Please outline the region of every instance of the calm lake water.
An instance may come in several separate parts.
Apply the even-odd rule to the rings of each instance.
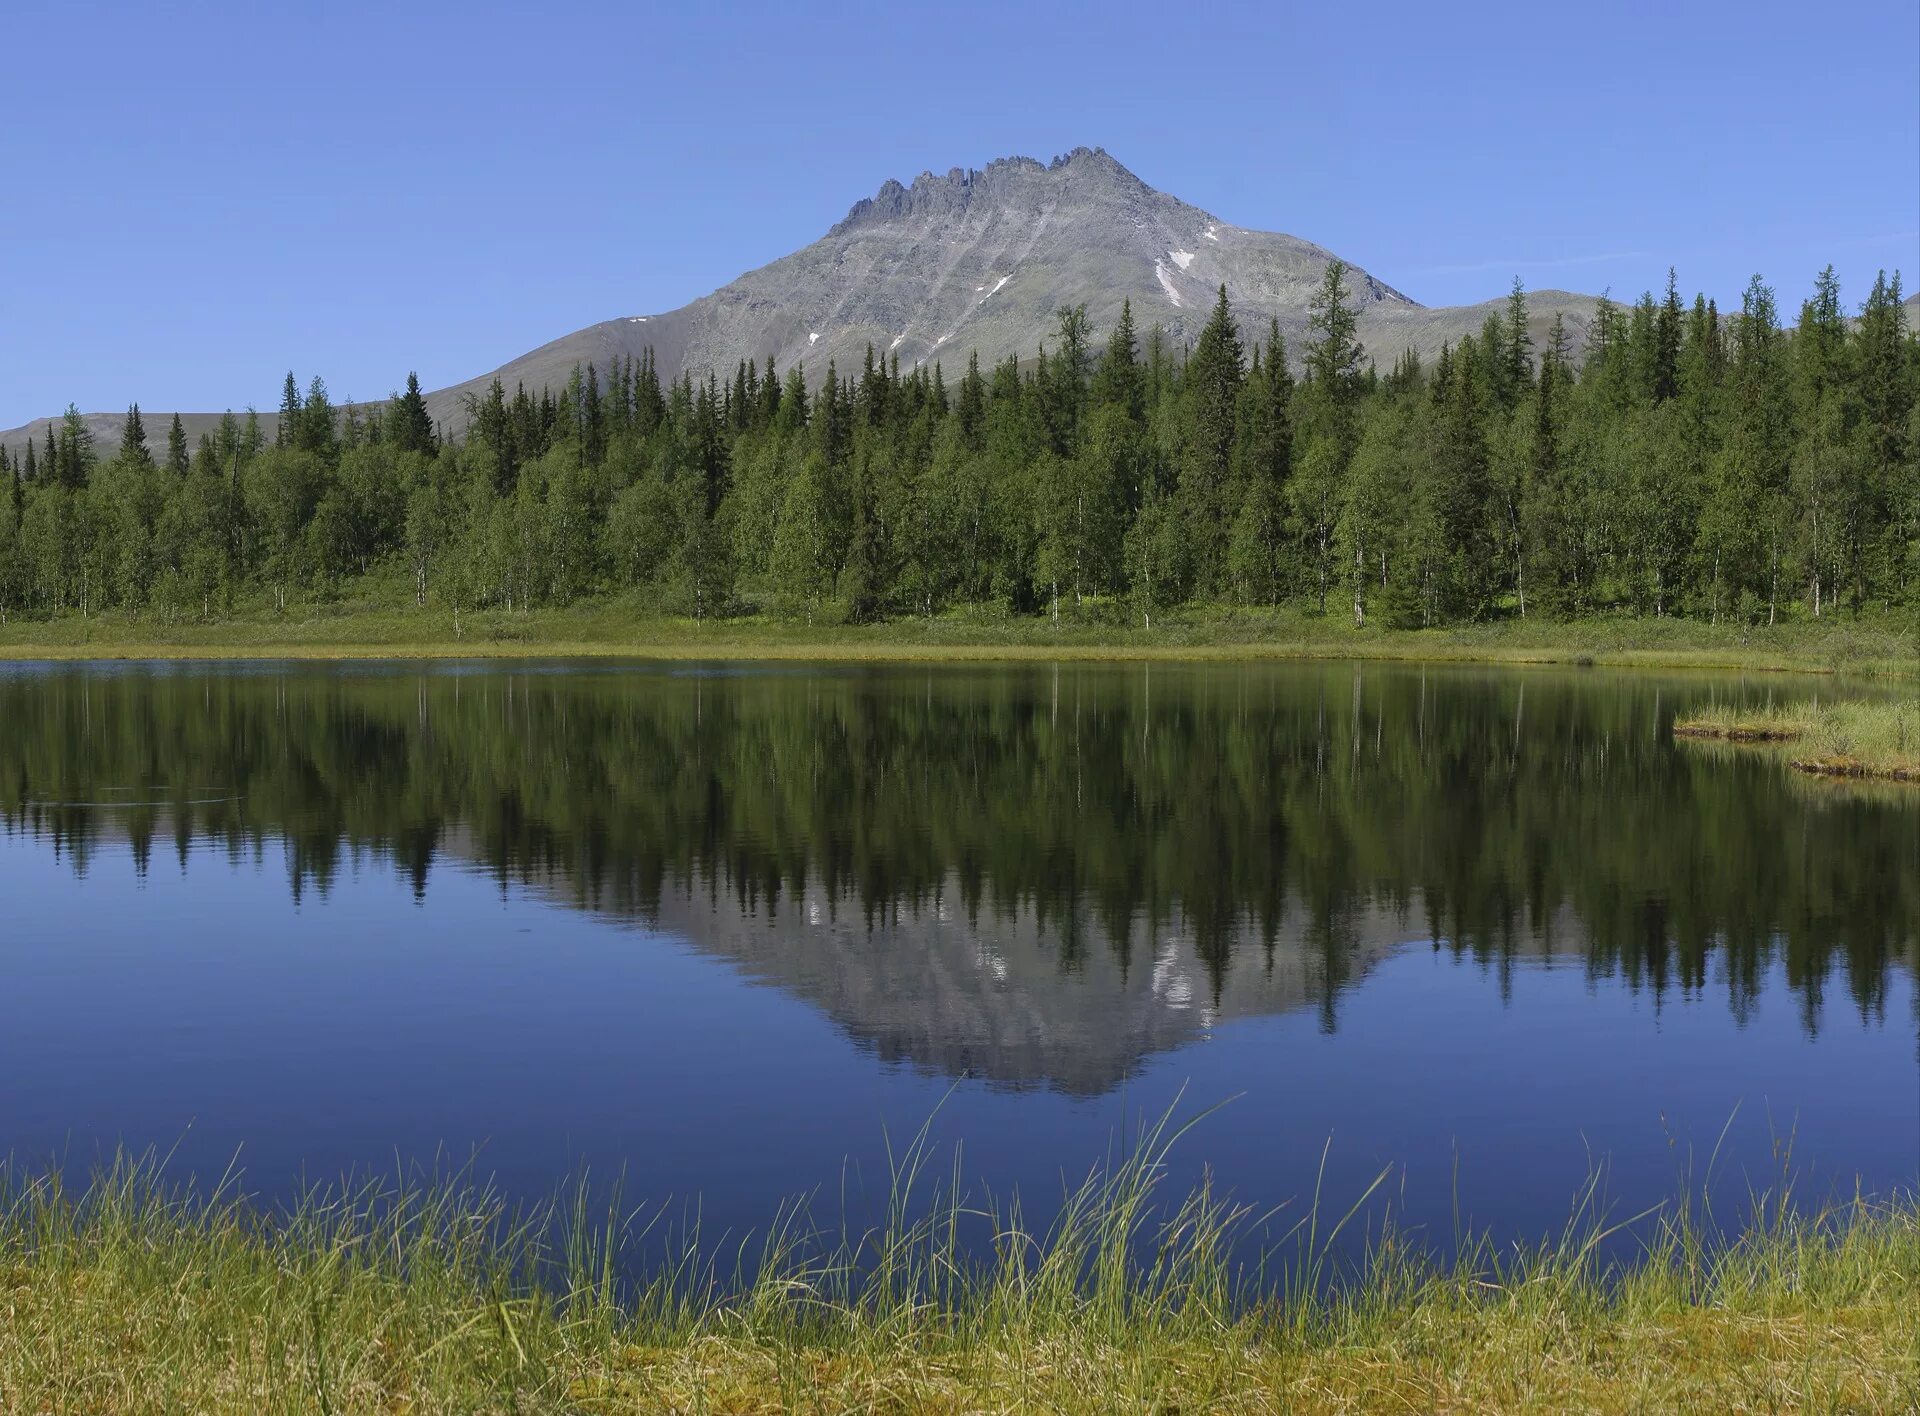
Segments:
[[[761,1225],[793,1194],[867,1195],[884,1183],[884,1148],[929,1120],[977,1182],[1043,1207],[1148,1115],[1228,1103],[1181,1144],[1179,1163],[1262,1208],[1326,1194],[1351,1197],[1393,1165],[1384,1204],[1443,1243],[1459,1218],[1516,1237],[1553,1229],[1593,1166],[1622,1209],[1669,1198],[1721,1143],[1714,1180],[1730,1196],[1776,1179],[1786,1150],[1804,1195],[1911,1188],[1920,1177],[1920,792],[1805,783],[1766,757],[1673,744],[1672,715],[1704,701],[1814,692],[1779,680],[1372,666],[703,667],[590,665],[0,667],[0,1147],[22,1162],[84,1166],[120,1147],[170,1149],[174,1176],[217,1177],[234,1158],[262,1196],[346,1174],[468,1162],[514,1195],[545,1196],[571,1175],[624,1173],[627,1197],[699,1205],[708,1231]]]

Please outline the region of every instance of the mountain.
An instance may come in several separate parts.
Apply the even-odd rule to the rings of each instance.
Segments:
[[[976,349],[985,367],[1010,355],[1028,359],[1056,330],[1058,310],[1084,302],[1098,341],[1130,298],[1141,337],[1157,322],[1174,348],[1198,336],[1222,282],[1249,342],[1276,316],[1296,358],[1306,340],[1309,302],[1333,254],[1299,237],[1245,229],[1148,186],[1103,150],[1081,148],[1046,165],[1026,156],[1001,159],[983,169],[921,174],[909,187],[891,179],[816,242],[677,310],[612,319],[569,334],[480,377],[428,397],[434,416],[457,422],[467,394],[483,392],[492,377],[534,388],[563,383],[575,365],[637,354],[651,346],[662,372],[728,373],[741,357],[772,358],[782,370],[802,361],[816,380],[831,360],[844,372],[859,367],[867,348],[898,356],[903,366],[943,359],[955,372]],[[1356,266],[1349,276],[1363,340],[1383,365],[1409,346],[1430,357],[1504,308],[1504,302],[1429,310]],[[1578,348],[1594,303],[1590,297],[1545,291],[1530,297],[1537,340],[1560,311]]]
[[[819,240],[674,311],[623,316],[577,330],[464,383],[428,394],[429,411],[449,427],[464,425],[466,396],[483,392],[492,378],[534,389],[563,384],[576,364],[608,363],[652,348],[662,374],[730,372],[740,358],[773,358],[782,370],[801,362],[816,381],[832,360],[843,371],[857,369],[869,345],[906,365],[942,359],[954,375],[976,349],[984,366],[1011,355],[1028,359],[1053,334],[1060,309],[1085,302],[1098,341],[1130,298],[1142,339],[1156,322],[1175,348],[1196,336],[1222,283],[1250,343],[1277,317],[1296,360],[1307,338],[1308,302],[1333,254],[1299,237],[1242,228],[1149,186],[1101,149],[1081,148],[1045,164],[1026,156],[1000,159],[982,169],[920,174],[909,187],[890,179]],[[1428,309],[1357,266],[1349,276],[1364,345],[1383,367],[1409,347],[1428,359],[1504,310],[1504,298],[1467,306]],[[1582,349],[1595,298],[1561,291],[1528,294],[1536,346],[1557,313],[1564,316],[1574,353]],[[116,445],[122,412],[88,415],[101,447]],[[190,439],[215,426],[217,414],[182,414]],[[162,440],[170,413],[146,409],[150,440]],[[17,449],[30,428],[0,434],[0,442]]]
[[[1299,898],[1288,899],[1284,926],[1270,939],[1246,924],[1210,965],[1192,923],[1177,909],[1161,922],[1130,921],[1123,941],[1078,912],[1046,920],[1031,902],[1012,902],[973,914],[959,903],[967,897],[958,878],[950,878],[932,902],[868,914],[840,904],[816,880],[772,906],[744,903],[726,889],[695,881],[665,892],[641,923],[816,1008],[859,1047],[889,1062],[906,1063],[934,1076],[976,1078],[1007,1089],[1044,1089],[1086,1098],[1110,1093],[1157,1055],[1206,1040],[1221,1024],[1315,1009],[1331,1018],[1339,995],[1402,951],[1428,946],[1417,912],[1368,907],[1342,921],[1343,939],[1332,960],[1313,932],[1314,908]],[[556,881],[556,895],[565,900],[572,883]]]

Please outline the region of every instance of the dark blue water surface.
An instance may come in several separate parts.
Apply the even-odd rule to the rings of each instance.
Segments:
[[[1791,691],[1777,681],[1314,665],[701,670],[609,666],[27,667],[0,671],[0,1144],[20,1162],[85,1165],[122,1147],[171,1150],[174,1176],[217,1177],[235,1159],[263,1197],[348,1174],[467,1162],[515,1196],[542,1197],[581,1172],[624,1173],[628,1199],[698,1204],[708,1230],[754,1228],[797,1192],[868,1194],[884,1182],[884,1149],[929,1119],[975,1181],[1040,1209],[1147,1116],[1228,1102],[1179,1145],[1178,1164],[1261,1208],[1357,1194],[1386,1166],[1393,1179],[1375,1201],[1442,1240],[1462,1221],[1514,1238],[1553,1230],[1596,1165],[1622,1211],[1672,1197],[1714,1152],[1725,1195],[1793,1173],[1804,1196],[1911,1188],[1920,1174],[1920,792],[1802,782],[1770,756],[1675,746],[1667,730],[1676,709]]]

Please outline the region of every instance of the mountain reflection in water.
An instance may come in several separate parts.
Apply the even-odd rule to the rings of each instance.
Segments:
[[[1920,908],[1920,801],[1808,787],[1763,758],[1676,749],[1666,730],[1676,706],[1764,691],[1725,680],[1350,666],[893,668],[728,672],[598,664],[573,667],[46,667],[0,673],[0,820],[58,849],[82,873],[100,842],[126,840],[142,870],[154,851],[216,841],[238,858],[284,841],[291,893],[329,890],[348,858],[390,856],[424,893],[447,858],[589,911],[645,921],[812,1003],[877,1054],[941,1072],[1089,1094],[1115,1087],[1140,1061],[1238,1016],[1312,1007],[1335,1029],[1343,991],[1389,951],[1412,944],[1470,955],[1497,967],[1550,956],[1653,993],[1721,991],[1737,1019],[1778,965],[1809,1031],[1835,1004],[1871,1014],[1884,1007],[1889,969],[1912,966]]]

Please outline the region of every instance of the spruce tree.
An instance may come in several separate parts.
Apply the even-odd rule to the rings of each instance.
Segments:
[[[643,440],[651,438],[665,419],[665,404],[652,347],[648,346],[643,352],[640,370],[635,386],[635,419],[634,424],[636,435]]]
[[[600,391],[597,367],[590,361],[587,366],[577,408],[580,436],[580,453],[582,465],[593,469],[601,466],[604,460],[606,441],[606,416]]]
[[[1787,481],[1792,416],[1774,293],[1756,274],[1744,292],[1741,313],[1734,321],[1733,352],[1728,374],[1731,400],[1727,434],[1715,458],[1702,519],[1702,552],[1710,570],[1713,618],[1742,609],[1746,603],[1765,604],[1768,623],[1776,619],[1788,546]]]
[[[124,422],[120,446],[118,452],[118,460],[123,468],[145,470],[153,465],[138,404],[130,405]]]
[[[1091,361],[1087,314],[1084,303],[1061,310],[1058,315],[1056,347],[1053,359],[1042,365],[1050,374],[1042,399],[1042,411],[1054,453],[1069,460],[1079,453],[1082,424],[1088,394],[1087,381]]]
[[[168,436],[168,471],[176,477],[184,478],[190,470],[190,461],[186,435],[180,415],[176,412],[172,416]]]
[[[336,459],[338,451],[338,437],[335,421],[335,411],[322,378],[316,374],[310,382],[303,405],[297,413],[294,445],[302,450],[311,452],[329,462]]]
[[[1664,296],[1655,320],[1655,344],[1650,392],[1654,402],[1664,402],[1674,397],[1678,391],[1679,359],[1682,336],[1683,309],[1678,295],[1675,270],[1670,266]]]
[[[706,517],[710,520],[718,515],[730,481],[731,469],[725,417],[716,381],[711,373],[695,403],[689,439],[694,465],[703,492]]]
[[[1632,345],[1629,338],[1627,317],[1607,291],[1602,291],[1588,326],[1586,348],[1581,370],[1581,382],[1593,388],[1600,399],[1613,406],[1622,406],[1629,400],[1633,379]]]
[[[284,447],[297,445],[301,430],[302,398],[293,372],[289,370],[285,376],[274,445]]]
[[[1358,441],[1357,409],[1363,392],[1362,349],[1357,336],[1357,315],[1350,302],[1344,262],[1329,261],[1321,285],[1311,301],[1309,324],[1313,336],[1305,357],[1306,382],[1301,394],[1300,436],[1303,444],[1292,482],[1292,502],[1306,538],[1320,613],[1324,613],[1333,571],[1334,539],[1348,466]]]
[[[58,482],[72,491],[83,489],[90,481],[94,460],[94,438],[75,405],[69,404],[61,425],[56,463]]]
[[[1415,500],[1426,513],[1431,537],[1418,551],[1427,623],[1443,618],[1484,616],[1498,581],[1499,563],[1494,546],[1489,452],[1486,421],[1491,381],[1487,369],[1502,358],[1500,347],[1464,338],[1435,385],[1433,439],[1422,475],[1415,480]]]
[[[797,363],[786,375],[778,406],[776,427],[785,437],[796,437],[810,426],[811,406],[803,365]]]
[[[1628,356],[1623,369],[1627,376],[1625,385],[1614,390],[1619,395],[1616,401],[1623,407],[1631,402],[1648,403],[1656,401],[1661,376],[1660,329],[1660,307],[1650,291],[1643,293],[1633,306],[1627,323],[1627,340]]]
[[[1483,322],[1478,339],[1478,348],[1487,352],[1479,362],[1478,373],[1491,410],[1509,411],[1524,391],[1524,384],[1510,382],[1508,362],[1504,353],[1508,338],[1508,325],[1502,317],[1490,313]],[[1374,391],[1369,385],[1363,393],[1363,401]]]
[[[1095,407],[1118,407],[1130,419],[1138,421],[1144,416],[1145,396],[1145,378],[1138,356],[1135,326],[1129,299],[1123,299],[1122,310],[1096,368],[1091,391],[1091,401]],[[977,358],[969,367],[977,380]]]
[[[1848,329],[1833,268],[1828,265],[1817,278],[1814,296],[1804,303],[1789,351],[1793,372],[1795,431],[1790,477],[1794,521],[1793,552],[1812,614],[1817,618],[1838,598],[1843,580],[1859,589],[1860,543],[1869,492],[1852,425],[1854,411],[1846,383]]]
[[[1183,380],[1186,419],[1185,456],[1179,473],[1180,511],[1185,524],[1197,586],[1208,594],[1225,587],[1229,533],[1237,506],[1232,483],[1232,461],[1241,388],[1245,377],[1243,345],[1222,283],[1214,307],[1188,361]]]
[[[956,407],[959,434],[963,443],[969,450],[978,451],[985,436],[986,384],[979,367],[978,352],[970,352],[967,372],[962,381]]]
[[[1521,398],[1530,387],[1533,376],[1533,346],[1528,325],[1528,310],[1524,286],[1516,274],[1508,297],[1503,355],[1504,383],[1509,408]]]
[[[839,380],[834,362],[830,360],[826,376],[815,404],[811,423],[816,435],[816,443],[828,470],[837,469],[843,464],[851,445],[851,411]]]
[[[776,376],[774,358],[770,353],[766,358],[764,371],[759,384],[759,405],[756,417],[756,426],[761,429],[772,427],[779,416],[782,397],[781,383]]]
[[[1860,431],[1873,485],[1875,525],[1863,550],[1861,596],[1870,591],[1890,596],[1902,586],[1914,553],[1920,552],[1920,468],[1915,465],[1914,423],[1920,386],[1920,357],[1908,333],[1899,272],[1889,277],[1882,270],[1862,307],[1855,341],[1854,382],[1857,392]]]
[[[1551,613],[1562,613],[1572,608],[1579,583],[1579,562],[1573,548],[1577,511],[1569,505],[1570,492],[1562,476],[1560,443],[1565,401],[1572,378],[1568,338],[1562,314],[1556,313],[1541,360],[1529,427],[1525,481],[1519,492],[1519,538],[1515,584],[1517,605],[1523,618],[1534,603]]]
[[[484,398],[467,395],[469,423],[469,448],[479,463],[495,495],[506,496],[518,482],[519,462],[514,425],[506,404],[501,380],[494,378]],[[402,437],[406,436],[406,420],[402,419]]]
[[[410,371],[407,377],[405,391],[398,399],[387,435],[399,450],[431,457],[435,451],[434,427],[424,399],[416,372]],[[500,392],[499,380],[495,380],[489,397],[497,397]]]
[[[851,499],[851,525],[845,562],[841,570],[840,589],[847,606],[847,616],[850,622],[863,623],[876,617],[880,610],[883,572],[880,542],[881,530],[872,511],[870,490],[864,477],[855,477]]]
[[[1271,321],[1264,349],[1256,346],[1253,367],[1243,392],[1237,428],[1236,475],[1240,500],[1230,537],[1229,554],[1231,576],[1243,596],[1253,603],[1277,603],[1282,595],[1285,504],[1292,463],[1292,380],[1278,321]]]

